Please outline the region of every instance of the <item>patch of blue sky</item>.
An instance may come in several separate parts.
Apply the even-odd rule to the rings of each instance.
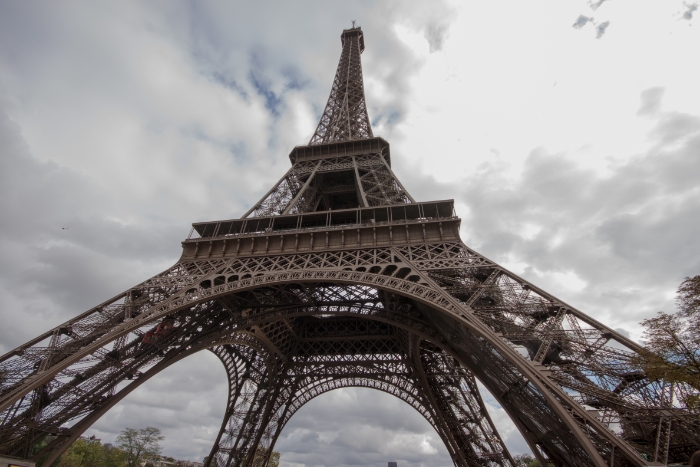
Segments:
[[[307,79],[303,79],[300,75],[299,70],[294,67],[290,66],[282,69],[282,75],[286,80],[285,86],[285,90],[302,90],[308,87],[312,80]]]
[[[231,90],[239,94],[244,100],[248,101],[248,93],[245,88],[232,78],[219,71],[215,71],[210,74],[210,76],[214,81]]]
[[[400,112],[396,110],[384,113],[381,113],[371,121],[372,128],[377,127],[381,124],[388,126],[392,126],[394,123],[398,122],[401,116]]]
[[[251,83],[259,94],[265,98],[265,108],[272,113],[275,117],[279,116],[279,107],[282,101],[271,89],[269,83],[263,78],[259,72],[255,70],[250,70],[249,77]]]

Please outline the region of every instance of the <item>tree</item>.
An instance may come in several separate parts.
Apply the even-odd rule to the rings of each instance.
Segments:
[[[270,456],[269,461],[267,465],[267,467],[279,467],[279,464],[281,455],[278,451],[273,451]]]
[[[678,309],[677,313],[672,315],[660,311],[656,317],[645,320],[641,323],[644,328],[644,338],[647,350],[642,353],[638,359],[646,374],[651,380],[680,385],[682,389],[679,393],[681,398],[680,402],[692,409],[700,408],[700,275],[683,280],[678,289],[676,301]]]
[[[117,442],[120,448],[125,452],[126,462],[128,467],[140,467],[142,460],[149,460],[153,459],[160,454],[161,450],[160,442],[164,439],[159,429],[154,427],[147,427],[142,429],[138,429],[127,428],[121,432],[117,438]]]
[[[93,440],[81,438],[70,445],[66,451],[62,454],[54,465],[58,467],[126,467],[126,457],[124,451],[109,444],[102,445],[98,440]],[[54,436],[47,436],[33,447],[32,455],[36,454],[57,438]],[[47,454],[37,460],[36,466],[41,467],[47,458]]]
[[[115,447],[110,444],[105,444],[103,447],[104,454],[103,455],[103,467],[126,467],[127,463],[127,457],[125,451],[117,447]]]
[[[540,467],[540,462],[532,456],[528,454],[521,454],[513,457],[517,467]]]
[[[49,444],[56,439],[56,436],[50,435],[42,439],[32,447],[31,456],[29,457],[33,457],[36,455]],[[47,455],[46,454],[37,459],[36,463],[36,467],[41,467],[46,459]]]
[[[68,448],[60,458],[58,464],[59,467],[100,467],[103,465],[104,455],[103,447],[99,441],[93,441],[82,439],[78,439]]]
[[[255,455],[253,462],[253,467],[261,467],[265,466],[265,457],[268,451],[264,447],[258,446],[256,450]],[[269,456],[269,460],[266,467],[279,467],[280,453],[276,451],[272,451]]]

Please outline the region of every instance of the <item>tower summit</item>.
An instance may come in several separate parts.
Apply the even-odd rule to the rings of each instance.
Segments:
[[[40,460],[50,467],[73,441],[125,396],[165,368],[198,351],[211,350],[225,366],[230,391],[223,420],[207,461],[207,467],[264,467],[286,423],[308,400],[342,387],[371,387],[398,397],[423,415],[443,441],[456,467],[516,467],[483,402],[477,379],[506,411],[541,464],[578,467],[641,466],[687,461],[690,453],[700,447],[699,410],[682,404],[691,388],[649,380],[637,360],[644,348],[466,246],[459,237],[460,222],[452,200],[416,202],[392,172],[389,142],[372,134],[365,101],[360,58],[365,44],[361,28],[343,30],[341,57],[326,107],[309,145],[294,147],[289,156],[292,168],[241,218],[193,224],[190,236],[182,242],[183,255],[172,267],[73,318],[0,357],[0,455]]]
[[[367,112],[364,91],[362,68],[360,56],[364,49],[364,36],[360,27],[355,27],[343,31],[341,38],[343,48],[328,101],[317,128],[308,145],[372,138],[373,134]]]
[[[243,218],[294,214],[415,203],[415,201],[403,186],[391,169],[390,146],[384,139],[373,136],[365,101],[361,61],[361,54],[364,49],[364,36],[360,27],[355,27],[343,31],[341,36],[342,52],[328,101],[317,128],[308,145],[295,147],[289,155],[292,167],[268,193],[245,214]]]

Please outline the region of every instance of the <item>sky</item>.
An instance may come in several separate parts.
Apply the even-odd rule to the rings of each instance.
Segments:
[[[640,322],[661,310],[673,312],[675,290],[684,277],[700,274],[700,68],[696,59],[700,35],[698,3],[674,0],[468,1],[294,1],[10,2],[0,4],[0,354],[169,267],[177,260],[192,222],[240,217],[289,168],[288,151],[310,139],[325,104],[341,50],[339,35],[355,19],[365,33],[366,49],[362,57],[367,105],[374,132],[391,142],[393,170],[417,200],[454,199],[462,221],[461,238],[469,246],[636,341],[642,341]],[[339,389],[311,401],[292,418],[277,444],[283,467],[384,465],[395,460],[403,467],[452,465],[439,437],[418,413],[394,397],[366,389]],[[165,434],[164,455],[199,461],[208,453],[223,416],[227,389],[223,367],[212,354],[201,352],[169,368],[118,404],[88,431],[110,443],[124,427],[158,426]],[[484,393],[490,411],[512,453],[528,452],[527,446],[492,397]]]

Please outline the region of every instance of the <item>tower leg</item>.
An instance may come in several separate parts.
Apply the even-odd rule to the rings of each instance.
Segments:
[[[212,350],[220,357],[226,368],[229,379],[229,399],[224,419],[211,452],[204,467],[229,467],[252,466],[258,452],[264,456],[270,441],[266,431],[270,418],[271,406],[278,386],[276,382],[277,374],[276,367],[267,356],[250,347],[231,345],[225,345]]]
[[[515,463],[500,437],[486,409],[472,373],[439,349],[422,347],[417,339],[413,359],[419,386],[423,387],[427,403],[435,412],[440,434],[449,450],[456,465],[503,466],[515,466]]]

